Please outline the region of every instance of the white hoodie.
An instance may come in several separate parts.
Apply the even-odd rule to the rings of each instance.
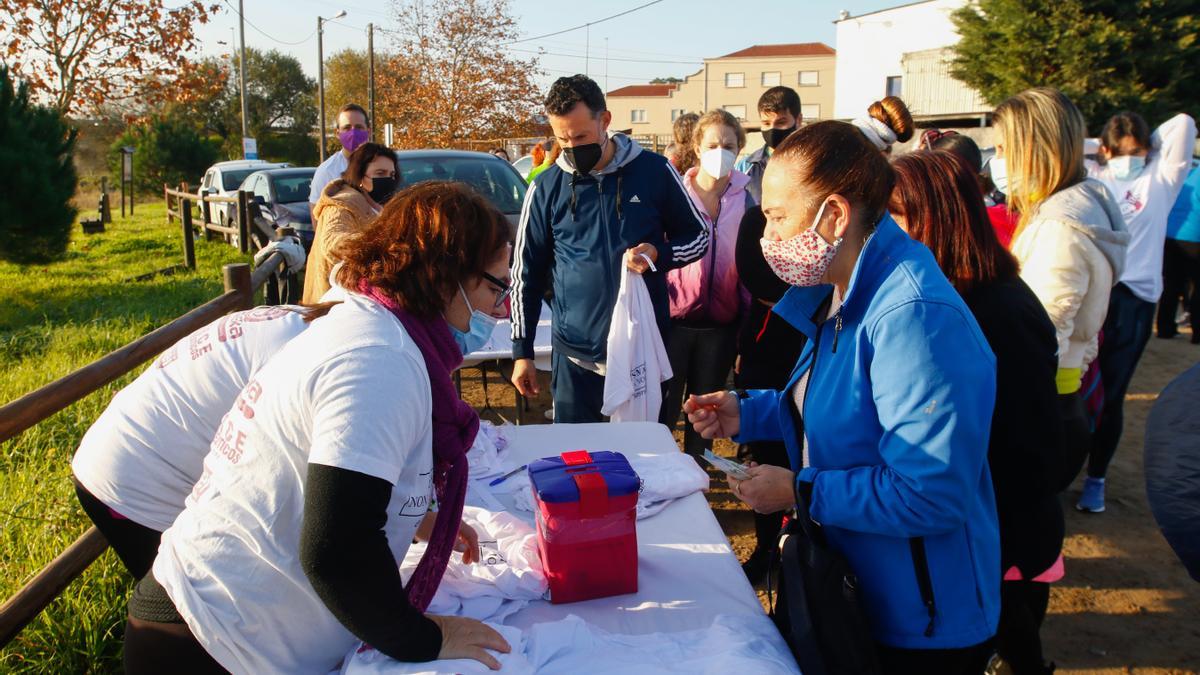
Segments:
[[[1130,238],[1119,208],[1104,185],[1092,178],[1053,194],[1039,206],[1028,224],[1017,236],[1011,248],[1021,264],[1021,277],[1038,297],[1055,326],[1058,340],[1059,369],[1085,369],[1097,354],[1097,336],[1106,317],[1111,289],[1123,272],[1126,249]]]

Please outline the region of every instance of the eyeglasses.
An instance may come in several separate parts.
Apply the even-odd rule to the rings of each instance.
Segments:
[[[486,272],[482,272],[481,275],[484,279],[501,289],[498,298],[494,304],[494,308],[498,308],[502,306],[511,294],[512,288],[510,284],[495,277]]]

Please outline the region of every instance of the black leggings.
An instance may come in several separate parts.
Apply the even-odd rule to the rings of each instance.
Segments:
[[[1046,614],[1050,592],[1050,584],[1031,581],[1004,581],[1001,586],[1001,614],[997,637],[997,651],[1016,675],[1039,675],[1049,672],[1044,662],[1040,634],[1040,628]]]
[[[1200,340],[1200,243],[1183,241],[1167,238],[1164,244],[1163,273],[1164,289],[1157,309],[1157,335],[1166,339],[1179,333],[1175,320],[1177,307],[1182,299],[1185,310],[1190,313],[1190,321],[1193,342]]]
[[[1079,473],[1092,449],[1092,434],[1088,417],[1081,392],[1075,392],[1070,394],[1059,394],[1058,400],[1063,436],[1064,473],[1059,482],[1058,489],[1062,491],[1069,487]]]
[[[172,603],[165,590],[150,573],[138,583],[130,600],[124,645],[124,670],[129,675],[168,673],[178,673],[186,675],[214,675],[227,673],[206,651],[192,633]]]
[[[120,516],[88,491],[78,481],[73,479],[77,496],[85,512],[105,537],[114,551],[135,580],[143,578],[150,570],[157,554],[162,533]]]
[[[958,649],[904,649],[880,645],[876,645],[881,671],[885,675],[916,675],[920,674],[953,675],[981,675],[987,667],[993,652],[993,642],[990,640],[979,645]]]

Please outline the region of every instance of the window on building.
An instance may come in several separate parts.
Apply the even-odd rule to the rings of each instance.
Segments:
[[[680,117],[687,113],[685,109],[672,109],[671,114],[671,121],[674,122]]]
[[[735,73],[725,73],[725,86],[729,88],[741,88],[745,86],[744,77],[744,73],[739,72]]]
[[[631,123],[646,123],[646,109],[632,109],[631,112]]]
[[[902,76],[891,76],[886,78],[886,96],[902,96]]]
[[[773,87],[781,85],[781,72],[763,72],[761,75],[761,85],[764,87]]]
[[[802,104],[801,109],[801,113],[805,122],[809,122],[816,121],[821,119],[821,109],[819,104]]]
[[[819,71],[800,71],[798,74],[798,86],[815,86],[819,85]]]
[[[746,105],[726,105],[722,108],[740,121],[746,121]]]

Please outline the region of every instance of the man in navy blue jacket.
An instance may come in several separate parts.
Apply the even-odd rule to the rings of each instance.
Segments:
[[[670,324],[666,272],[701,258],[708,249],[708,234],[704,222],[686,193],[679,175],[662,156],[647,152],[625,135],[607,133],[611,119],[602,90],[585,75],[558,78],[544,101],[551,128],[563,150],[556,163],[536,177],[527,193],[516,238],[512,310],[514,371],[512,382],[525,397],[538,394],[532,351],[542,301],[548,282],[553,292],[552,361],[552,390],[556,422],[576,423],[604,421],[601,412],[609,327],[624,265],[644,275],[661,333],[665,336]]]

